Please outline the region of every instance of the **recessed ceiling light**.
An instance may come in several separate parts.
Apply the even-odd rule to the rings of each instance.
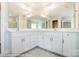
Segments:
[[[25,17],[31,17],[33,15],[31,14],[30,14]]]
[[[20,7],[25,10],[32,11],[31,8],[30,8],[24,4],[19,4]]]
[[[53,3],[45,9],[46,11],[53,10],[53,9],[58,7],[59,6],[63,5],[65,3]]]
[[[53,4],[51,5],[45,9],[46,11],[51,10],[52,10],[58,6],[58,4]]]
[[[42,14],[40,15],[43,17],[48,17]]]
[[[49,21],[49,19],[50,18],[45,15],[41,14],[40,16],[41,16],[48,19]]]

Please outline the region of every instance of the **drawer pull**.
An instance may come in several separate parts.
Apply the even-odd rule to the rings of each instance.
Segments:
[[[63,43],[64,45],[64,40],[62,41]]]
[[[66,35],[69,36],[69,34]]]
[[[53,38],[50,38],[51,41],[53,41]]]
[[[22,39],[20,40],[23,42],[26,40]]]

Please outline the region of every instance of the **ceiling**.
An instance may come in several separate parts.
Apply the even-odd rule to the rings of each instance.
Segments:
[[[10,1],[9,6],[9,15],[25,15],[26,17],[37,16],[47,17],[51,18],[55,16],[60,17],[58,16],[63,17],[68,17],[68,18],[72,16],[73,10],[73,3],[69,2],[24,2],[26,3],[18,2],[20,3],[16,2],[12,2],[12,4]]]

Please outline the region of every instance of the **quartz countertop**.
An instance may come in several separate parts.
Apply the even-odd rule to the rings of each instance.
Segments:
[[[57,32],[55,31],[60,32],[79,32],[78,30],[74,30],[69,28],[64,28],[60,29],[62,28],[59,28],[55,29],[29,29],[19,30],[15,29],[17,30],[11,29],[7,30],[10,32],[20,32],[33,31],[53,31]]]

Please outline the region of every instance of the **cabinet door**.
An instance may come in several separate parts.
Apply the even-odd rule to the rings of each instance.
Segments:
[[[41,30],[41,32],[39,32],[38,42],[38,46],[42,48],[44,48],[44,34]]]
[[[63,55],[66,56],[78,56],[75,54],[79,51],[76,49],[77,44],[76,46],[77,42],[77,37],[75,36],[78,36],[74,34],[76,33],[64,33],[63,36],[64,41],[63,48]]]
[[[39,46],[45,49],[50,50],[51,48],[50,37],[50,35],[51,37],[50,32],[44,31],[42,32],[40,32],[39,38],[38,43],[39,41]]]
[[[40,37],[38,43],[39,41],[39,45],[38,46],[42,48],[44,48],[44,37],[42,36]]]
[[[14,37],[16,38],[12,38],[12,54],[17,54],[22,53],[23,48],[22,41],[23,38]]]
[[[18,33],[13,33],[11,34],[12,44],[12,55],[17,55],[23,52],[23,47],[24,49],[23,42],[25,38],[24,37],[24,33],[20,33],[16,32]]]
[[[24,49],[24,51],[26,51],[30,49],[30,37],[29,32],[25,32],[25,39],[23,43]]]
[[[32,33],[31,31],[30,38],[31,46],[33,49],[36,45],[37,46],[38,34],[38,33],[33,31]]]
[[[51,50],[51,41],[50,40],[51,36],[51,32],[44,32],[44,40],[43,44],[45,49],[50,50]]]
[[[63,55],[66,56],[71,56],[71,52],[69,51],[72,51],[71,44],[71,39],[69,38],[64,38],[63,50]]]
[[[37,45],[38,36],[37,38],[38,34],[38,33],[33,31],[30,31],[26,32],[26,36],[25,34],[26,40],[26,44],[25,44],[27,47],[28,48],[30,49],[36,47],[34,46],[38,46]],[[27,46],[27,45],[28,45],[29,46]]]
[[[52,37],[53,40],[51,42],[52,47],[52,51],[57,53],[62,54],[62,33],[60,32],[53,32]]]

